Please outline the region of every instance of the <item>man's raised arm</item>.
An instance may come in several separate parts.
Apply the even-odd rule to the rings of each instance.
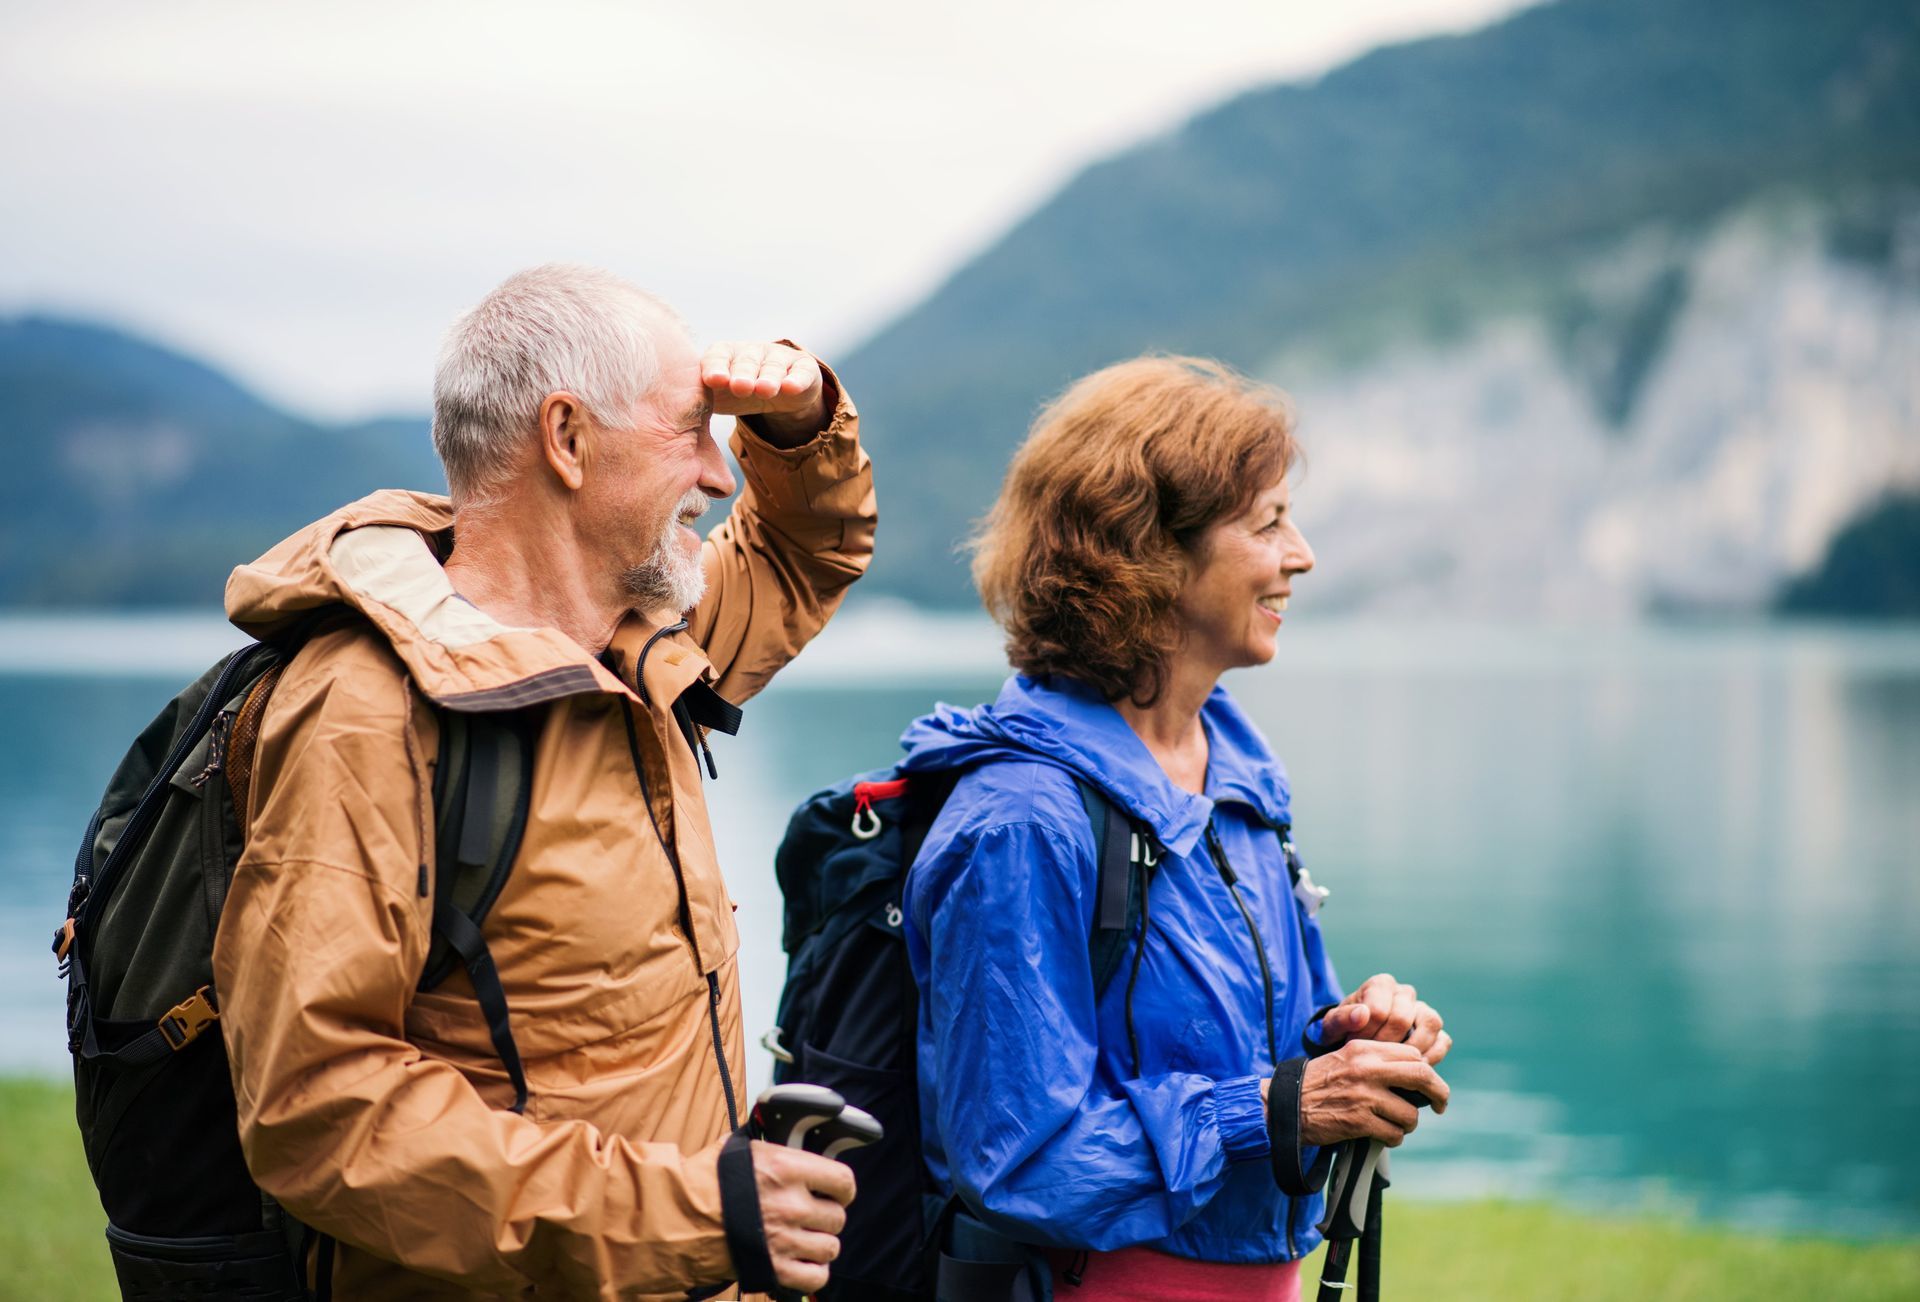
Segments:
[[[714,344],[701,359],[701,381],[713,395],[714,413],[739,418],[730,446],[742,470],[743,488],[728,518],[713,530],[702,549],[707,593],[689,617],[689,632],[714,665],[719,693],[737,704],[752,696],[820,630],[837,607],[847,587],[865,571],[872,554],[877,514],[870,462],[858,441],[858,415],[830,370],[809,354],[788,344]]]

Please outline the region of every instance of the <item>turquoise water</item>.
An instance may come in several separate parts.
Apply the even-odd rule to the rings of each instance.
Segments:
[[[1290,767],[1300,843],[1316,878],[1335,891],[1323,918],[1348,981],[1382,969],[1416,982],[1455,1034],[1453,1110],[1425,1125],[1396,1159],[1396,1185],[1416,1196],[1547,1195],[1589,1205],[1667,1208],[1742,1223],[1882,1234],[1920,1230],[1920,630],[1536,630],[1293,622],[1276,665],[1229,680]],[[61,911],[75,847],[96,793],[128,739],[177,686],[235,638],[216,621],[0,621],[0,979],[0,1071],[61,1072],[60,994],[45,943]],[[969,703],[992,695],[999,678],[993,633],[977,623],[871,611],[843,623],[748,710],[741,736],[715,746],[721,773],[709,796],[745,939],[749,1039],[767,1025],[783,969],[770,853],[792,805],[815,787],[890,759],[901,724],[937,699]]]

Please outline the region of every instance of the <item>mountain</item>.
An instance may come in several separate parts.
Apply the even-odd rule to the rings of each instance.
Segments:
[[[290,531],[379,485],[445,489],[424,418],[322,426],[282,412],[196,360],[100,326],[31,316],[0,321],[0,447],[10,471],[0,478],[0,605],[212,604],[218,601],[228,570],[263,551]]]
[[[1853,521],[1903,484],[1920,489],[1920,196],[1856,207],[1836,199],[1754,201],[1701,225],[1646,224],[1612,245],[1581,253],[1532,283],[1533,307],[1496,313],[1444,337],[1400,339],[1358,364],[1326,360],[1319,345],[1305,341],[1276,353],[1263,369],[1294,388],[1308,459],[1295,501],[1321,563],[1302,588],[1315,606],[1491,616],[1622,619],[1645,615],[1763,612],[1795,577],[1816,569]],[[1877,214],[1890,237],[1882,254],[1846,241]]]
[[[1915,317],[1920,268],[1920,7],[1862,0],[1563,0],[1474,33],[1382,49],[1311,82],[1256,90],[1089,169],[842,363],[875,452],[884,518],[873,586],[928,601],[971,601],[959,543],[994,495],[1007,458],[1041,402],[1086,370],[1151,349],[1215,354],[1287,386],[1299,400],[1311,468],[1298,499],[1323,560],[1313,583],[1331,604],[1507,613],[1756,606],[1891,484],[1918,479]],[[1765,462],[1749,475],[1753,512],[1792,508],[1770,540],[1764,522],[1685,525],[1703,467],[1743,456]],[[1737,516],[1742,471],[1727,468],[1711,509]],[[1817,491],[1780,499],[1810,457]],[[1644,527],[1681,553],[1667,556],[1633,532]],[[1811,417],[1833,455],[1807,447]],[[1861,410],[1819,408],[1823,392]]]
[[[974,605],[960,544],[995,495],[1008,457],[1045,399],[1089,369],[1152,349],[1217,355],[1287,388],[1297,400],[1307,461],[1295,501],[1320,563],[1300,592],[1311,608],[1614,618],[1678,612],[1851,610],[1920,615],[1907,543],[1920,490],[1920,5],[1851,0],[1559,0],[1477,32],[1381,49],[1309,82],[1256,89],[1083,171],[932,294],[835,364],[859,402],[880,485],[879,557],[863,588],[929,604]],[[231,565],[374,485],[440,487],[423,418],[323,427],[274,408],[202,364],[97,326],[32,317],[0,324],[0,604],[209,603]]]

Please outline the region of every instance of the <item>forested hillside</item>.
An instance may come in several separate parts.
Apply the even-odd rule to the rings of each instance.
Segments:
[[[1871,513],[1920,489],[1920,6],[1860,0],[1559,0],[1475,33],[1378,50],[1314,81],[1253,91],[1086,170],[911,310],[836,363],[860,405],[881,488],[880,556],[863,589],[945,606],[973,604],[960,544],[997,489],[1008,456],[1043,400],[1086,370],[1150,349],[1216,354],[1278,382],[1298,397],[1311,467],[1298,499],[1322,560],[1301,601],[1336,608],[1531,616],[1765,609],[1791,586],[1793,609],[1883,608],[1857,570],[1895,535]],[[96,327],[31,317],[0,326],[0,604],[211,603],[229,566],[371,485],[439,486],[422,419],[324,428],[275,410],[199,363]],[[1838,590],[1820,597],[1828,554],[1856,520]]]
[[[1851,266],[1912,285],[1898,261],[1905,200],[1920,182],[1920,7],[1867,0],[1563,0],[1472,34],[1379,50],[1314,82],[1252,92],[1086,172],[844,364],[871,428],[888,513],[875,583],[921,597],[966,601],[965,566],[953,549],[995,490],[1007,455],[1040,403],[1078,373],[1150,348],[1216,354],[1300,390],[1344,372],[1353,390],[1392,388],[1405,361],[1517,321],[1545,336],[1543,386],[1572,382],[1600,425],[1629,430],[1643,385],[1659,372],[1689,290],[1689,257],[1741,208],[1777,201],[1805,201],[1827,215],[1819,237]],[[1410,430],[1333,428],[1306,403],[1308,435],[1405,438]],[[1566,430],[1540,424],[1531,437],[1582,457]]]
[[[41,317],[0,320],[0,450],[8,469],[0,478],[0,605],[216,605],[228,572],[297,527],[378,486],[445,488],[422,418],[341,427],[316,425],[280,411],[196,360],[102,327]]]

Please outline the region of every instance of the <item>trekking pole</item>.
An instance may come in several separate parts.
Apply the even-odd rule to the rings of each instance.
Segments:
[[[1327,1244],[1317,1302],[1340,1302],[1343,1292],[1351,1286],[1346,1281],[1349,1259],[1358,1241],[1360,1262],[1356,1292],[1357,1302],[1378,1302],[1383,1193],[1390,1184],[1388,1150],[1381,1141],[1356,1139],[1343,1142],[1337,1151],[1327,1189],[1326,1210],[1318,1227]],[[1395,1093],[1418,1107],[1429,1106],[1429,1099],[1414,1091],[1395,1089]]]
[[[1378,1299],[1382,1248],[1383,1195],[1388,1183],[1384,1171],[1377,1169],[1367,1208],[1366,1221],[1358,1249],[1358,1294],[1361,1299],[1371,1300]]]
[[[750,1136],[773,1144],[803,1150],[841,1161],[844,1152],[879,1141],[885,1133],[880,1123],[862,1109],[849,1105],[839,1093],[818,1085],[793,1083],[771,1086],[759,1095],[750,1113],[748,1128]],[[804,1302],[804,1296],[796,1290],[775,1287],[769,1294],[778,1302]]]

